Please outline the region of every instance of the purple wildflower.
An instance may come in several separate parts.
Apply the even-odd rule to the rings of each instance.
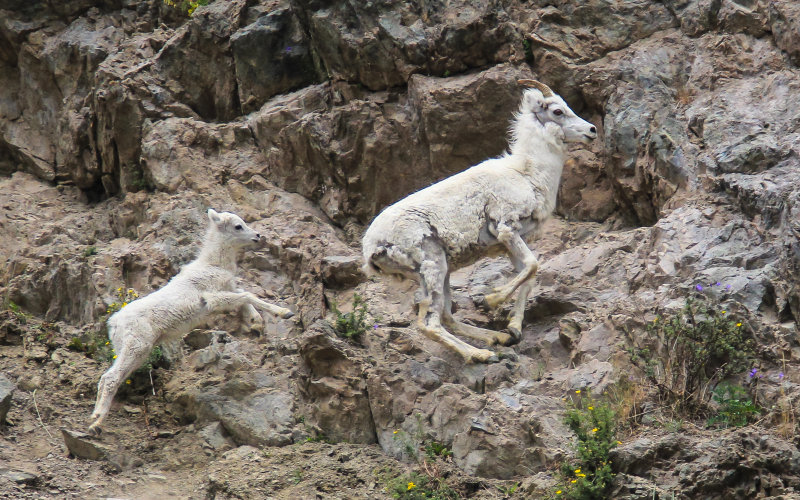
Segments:
[[[696,288],[698,291],[702,291],[703,290],[703,286],[700,284],[698,284],[697,283]]]
[[[292,48],[291,46],[287,46],[285,49],[286,54],[287,53],[291,53],[292,52]]]
[[[728,284],[727,286],[726,284],[726,289],[729,290],[732,288],[732,285]]]
[[[715,286],[721,286],[721,284],[722,283],[719,282],[715,283]]]
[[[376,330],[377,330],[379,326],[376,322],[373,326],[373,329]]]
[[[781,381],[784,377],[784,373],[783,372],[779,372],[778,376]]]
[[[758,370],[756,369],[758,368],[753,368],[749,373],[748,375],[751,379],[756,376]]]

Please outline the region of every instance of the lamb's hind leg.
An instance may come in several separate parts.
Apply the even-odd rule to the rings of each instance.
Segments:
[[[493,293],[486,296],[486,302],[491,307],[496,307],[507,300],[518,288],[529,280],[533,278],[538,270],[539,264],[537,258],[517,232],[506,226],[502,226],[498,228],[497,239],[504,244],[513,256],[522,263],[523,268],[510,282],[503,286],[496,288]]]
[[[466,361],[481,362],[490,362],[498,360],[495,354],[489,350],[476,348],[459,339],[444,329],[441,323],[443,315],[445,299],[444,289],[447,272],[447,262],[443,251],[439,247],[425,249],[426,259],[422,262],[419,272],[425,297],[420,305],[419,328],[428,337],[459,353]]]
[[[88,430],[99,435],[100,425],[109,412],[113,399],[122,381],[128,378],[146,359],[153,347],[141,343],[137,345],[127,344],[120,349],[111,367],[102,375],[98,385],[97,398],[95,408],[90,418],[92,422]]]
[[[478,327],[461,322],[455,319],[452,314],[452,303],[448,272],[445,280],[444,289],[444,293],[445,299],[444,304],[442,321],[446,327],[452,330],[457,334],[484,342],[489,346],[496,344],[508,345],[513,338],[509,335],[504,333]]]
[[[263,301],[253,294],[245,291],[230,292],[225,291],[203,293],[203,299],[206,304],[206,308],[210,313],[237,310],[249,304],[259,309],[264,310],[276,316],[284,318],[291,318],[294,314],[291,310]]]

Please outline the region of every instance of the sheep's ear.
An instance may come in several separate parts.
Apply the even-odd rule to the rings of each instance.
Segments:
[[[545,110],[549,104],[540,91],[538,89],[531,91],[526,91],[523,98],[523,108],[530,111],[535,112],[539,112]]]
[[[216,224],[220,223],[222,219],[218,212],[217,212],[213,209],[210,208],[207,213],[208,213],[208,217],[210,221]]]

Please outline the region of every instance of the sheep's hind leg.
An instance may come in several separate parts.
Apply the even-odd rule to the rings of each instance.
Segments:
[[[486,296],[486,301],[489,306],[493,308],[498,306],[504,302],[522,285],[529,280],[533,278],[538,270],[539,264],[537,258],[517,232],[508,228],[504,228],[498,231],[497,239],[506,246],[514,258],[522,262],[523,268],[510,282],[503,286],[495,288],[494,292]]]
[[[443,312],[442,321],[447,328],[451,329],[457,334],[483,342],[487,345],[491,346],[496,344],[507,345],[512,341],[512,337],[505,333],[482,328],[464,323],[459,321],[454,318],[451,312],[452,308],[452,303],[448,272],[445,280],[444,289],[444,294],[445,298]]]
[[[88,429],[92,433],[99,434],[101,424],[109,412],[114,397],[123,380],[127,379],[147,358],[153,346],[148,349],[146,345],[142,344],[139,349],[127,345],[122,348],[111,367],[102,375],[98,385],[97,401],[93,412],[90,418],[92,422]]]
[[[512,308],[509,322],[507,328],[514,338],[514,342],[520,342],[522,334],[522,321],[523,321],[528,298],[533,286],[531,282],[527,281],[520,286],[518,290],[518,294],[515,302]],[[511,257],[516,271],[521,273],[524,269],[524,263],[512,255]]]
[[[433,256],[435,260],[426,260],[421,264],[419,273],[426,297],[420,305],[419,328],[428,337],[459,353],[467,362],[495,362],[499,360],[491,350],[480,349],[470,345],[454,336],[442,327],[441,321],[443,313],[445,300],[444,289],[445,279],[447,272],[447,263],[444,255],[440,250]]]

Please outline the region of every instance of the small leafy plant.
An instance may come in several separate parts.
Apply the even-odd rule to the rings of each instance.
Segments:
[[[645,327],[644,345],[640,345],[635,336],[630,335],[635,346],[629,350],[632,363],[642,369],[648,379],[656,386],[667,401],[676,405],[678,410],[692,414],[703,407],[710,396],[708,390],[722,380],[745,371],[754,355],[753,343],[741,321],[737,319],[719,304],[712,304],[708,296],[700,295],[696,298],[688,297],[681,311],[669,316],[657,317]],[[703,291],[702,287],[698,285],[698,291]]]
[[[714,389],[712,399],[718,403],[720,407],[717,414],[708,419],[707,424],[710,427],[714,426],[723,428],[734,427],[742,427],[750,423],[761,410],[750,398],[746,389],[740,386],[725,383],[721,383]]]
[[[441,500],[459,500],[461,497],[457,492],[447,485],[443,478],[415,472],[407,474],[397,475],[392,474],[391,471],[387,471],[383,477],[384,484],[387,492],[392,498],[402,500],[420,500],[424,499]]]
[[[168,6],[176,9],[190,16],[191,16],[198,7],[208,5],[209,0],[163,0],[164,4]]]
[[[565,498],[573,500],[584,500],[605,499],[615,477],[609,457],[610,451],[620,444],[616,437],[617,426],[615,412],[608,403],[593,398],[588,394],[579,398],[578,403],[572,403],[565,416],[565,423],[575,434],[577,438],[575,460],[563,462],[560,471],[563,485],[555,491],[555,498]]]
[[[368,329],[366,321],[367,311],[366,303],[360,295],[356,293],[353,297],[352,308],[352,312],[346,313],[342,313],[338,308],[335,303],[331,304],[331,310],[336,316],[334,324],[334,329],[339,336],[354,342],[360,342],[361,337]]]
[[[426,434],[423,428],[423,419],[421,413],[416,413],[416,430],[411,434],[399,429],[394,431],[393,439],[401,443],[406,454],[417,462],[417,469],[407,474],[399,474],[389,469],[384,469],[378,479],[385,484],[386,490],[393,498],[406,500],[427,499],[437,499],[441,500],[460,499],[461,495],[447,484],[442,468],[444,463],[452,460],[452,452],[446,445],[427,438]]]

